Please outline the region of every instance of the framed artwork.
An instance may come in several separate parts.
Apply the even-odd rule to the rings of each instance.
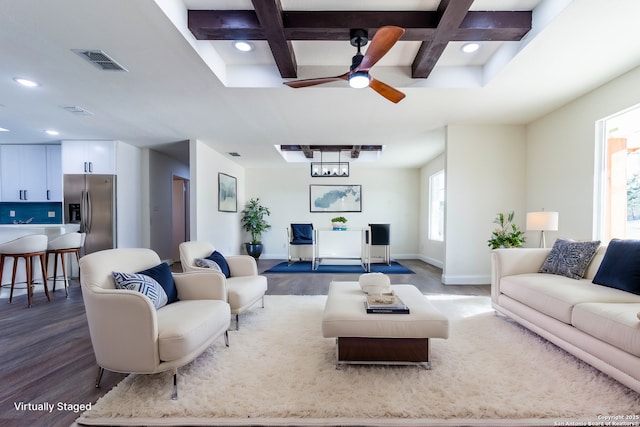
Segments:
[[[235,177],[222,173],[218,173],[218,210],[222,212],[237,212],[237,180]]]
[[[309,189],[310,199],[310,212],[361,212],[362,208],[361,185],[317,185],[311,184]]]

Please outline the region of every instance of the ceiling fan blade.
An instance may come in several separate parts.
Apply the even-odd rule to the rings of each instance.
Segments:
[[[339,76],[329,77],[315,78],[283,82],[283,84],[293,88],[301,88],[306,87],[323,84],[335,81],[344,80],[348,80],[349,72]]]
[[[365,53],[364,57],[358,67],[353,71],[367,71],[383,57],[403,35],[405,31],[403,28],[395,26],[385,26],[378,29]]]
[[[392,102],[397,103],[404,99],[406,95],[398,90],[382,82],[371,77],[369,87],[387,99]]]

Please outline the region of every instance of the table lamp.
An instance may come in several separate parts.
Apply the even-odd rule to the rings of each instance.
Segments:
[[[541,211],[539,212],[528,212],[526,218],[526,229],[529,231],[541,231],[540,244],[542,248],[546,247],[545,236],[545,231],[558,231],[558,212],[553,212]]]

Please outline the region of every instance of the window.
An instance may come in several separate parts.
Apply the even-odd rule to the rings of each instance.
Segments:
[[[613,238],[619,238],[640,239],[640,106],[638,106],[603,120],[599,125],[601,136],[597,158],[598,162],[596,173],[597,180],[596,193],[596,226],[595,235],[603,241],[608,241]]]
[[[444,229],[445,193],[445,179],[444,170],[442,170],[430,176],[429,181],[429,231],[428,236],[429,240],[444,241]]]

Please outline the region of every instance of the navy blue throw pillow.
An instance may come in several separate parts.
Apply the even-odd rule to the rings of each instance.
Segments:
[[[151,277],[159,283],[167,295],[168,300],[168,304],[179,300],[176,287],[169,265],[164,262],[156,266],[143,271],[138,272],[137,274],[143,274]]]
[[[627,240],[613,239],[609,244],[598,270],[593,280],[593,283],[622,290],[640,295],[640,240]]]
[[[226,260],[222,254],[216,250],[210,255],[206,258],[208,259],[215,262],[219,265],[222,272],[225,276],[227,278],[229,278],[231,274],[230,273],[230,269]]]
[[[296,244],[311,244],[313,241],[313,224],[291,224],[292,234],[293,234],[293,238],[291,243]]]

